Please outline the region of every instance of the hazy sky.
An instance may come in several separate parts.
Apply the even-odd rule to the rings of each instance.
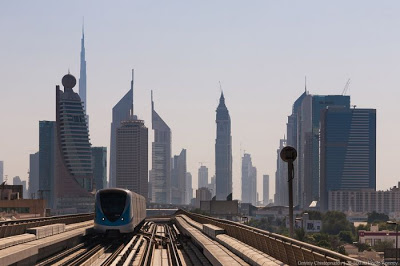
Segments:
[[[129,89],[131,68],[135,68],[135,112],[149,128],[149,153],[152,141],[150,91],[154,91],[155,108],[172,129],[172,152],[177,155],[183,147],[187,149],[188,169],[193,175],[193,185],[197,188],[197,171],[201,161],[209,168],[210,177],[214,172],[215,112],[220,94],[218,81],[221,81],[232,122],[234,198],[240,198],[240,169],[243,150],[251,154],[258,171],[259,190],[261,199],[262,174],[270,174],[270,195],[272,199],[275,187],[276,151],[286,129],[286,121],[294,101],[304,90],[304,75],[308,81],[307,87],[311,94],[341,94],[347,79],[351,78],[350,92],[352,105],[377,109],[377,189],[386,189],[396,184],[400,177],[398,173],[400,74],[400,1],[232,1],[51,1],[0,1],[0,160],[5,160],[5,172],[10,181],[16,174],[26,181],[29,164],[29,154],[38,151],[38,120],[55,120],[55,86],[69,69],[78,79],[82,16],[85,16],[88,98],[91,142],[93,146],[109,146],[110,135],[111,109]]]

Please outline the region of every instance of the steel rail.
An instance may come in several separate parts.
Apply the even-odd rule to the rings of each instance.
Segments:
[[[345,262],[364,266],[365,262],[361,261],[339,253],[334,251],[323,248],[304,242],[288,237],[273,233],[249,226],[245,225],[235,222],[216,218],[198,214],[191,213],[184,210],[179,210],[178,213],[180,212],[186,215],[192,219],[198,222],[203,223],[211,223],[224,229],[224,225],[231,226],[235,226],[244,230],[251,232],[257,233],[270,238],[275,241],[280,242],[289,247],[296,246],[303,250],[309,250],[311,254],[317,253],[327,259],[330,258],[341,262]]]

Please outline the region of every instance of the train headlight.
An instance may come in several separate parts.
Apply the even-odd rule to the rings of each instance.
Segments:
[[[102,220],[103,221],[106,219],[103,217]]]
[[[121,220],[123,221],[124,219],[122,216]]]

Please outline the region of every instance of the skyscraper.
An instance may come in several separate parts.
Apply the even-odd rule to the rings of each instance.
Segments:
[[[215,157],[216,175],[216,200],[226,200],[228,196],[232,196],[232,147],[231,126],[231,122],[228,109],[225,104],[225,100],[222,91],[219,102],[216,112],[216,122],[217,126],[216,131]]]
[[[0,184],[4,182],[4,161],[0,161]]]
[[[151,93],[152,119],[152,128],[154,131],[154,140],[152,143],[152,169],[151,173],[152,193],[151,197],[153,202],[167,204],[171,203],[171,131],[169,127],[154,109],[153,93]]]
[[[207,187],[208,185],[208,168],[205,166],[201,165],[199,169],[198,170],[198,188]]]
[[[190,204],[193,197],[193,193],[192,180],[192,176],[190,172],[187,172],[186,175],[186,196],[185,198],[186,204]]]
[[[328,195],[330,191],[343,190],[347,190],[376,189],[376,109],[362,109],[339,107],[328,107],[322,111],[321,120],[321,155],[320,159],[321,167],[321,210],[326,211],[328,208]]]
[[[312,125],[312,111],[311,107],[312,101],[312,97],[306,90],[294,103],[292,109],[292,114],[288,117],[287,130],[287,141],[286,145],[296,148],[298,154],[302,154],[294,162],[295,172],[296,174],[293,180],[293,197],[295,206],[300,204],[302,206],[305,197],[309,197],[310,201],[312,198],[311,189],[312,185],[304,186],[305,179],[309,177],[311,180],[311,174],[304,172],[312,168],[305,169],[305,165],[309,165],[311,160],[308,156],[304,155],[305,143],[311,135]],[[310,189],[309,193],[307,189]]]
[[[82,26],[81,50],[80,55],[80,69],[79,88],[79,95],[82,101],[85,114],[87,114],[87,104],[86,91],[87,87],[86,70],[85,48],[84,29]]]
[[[256,168],[252,165],[252,161],[251,156],[250,154],[245,153],[242,158],[242,180],[241,178],[242,184],[242,203],[250,203],[255,206],[257,205],[257,185]]]
[[[282,159],[281,161],[280,154],[281,150],[286,146],[286,139],[280,139],[280,142],[279,147],[277,150],[277,169],[275,175],[275,188],[274,201],[274,205],[281,206],[287,206],[288,204],[288,172],[287,165]]]
[[[56,133],[55,137],[56,141],[55,158],[55,183],[54,188],[55,204],[55,208],[60,210],[65,209],[76,208],[77,212],[86,212],[93,209],[94,199],[92,192],[93,178],[91,150],[91,145],[89,141],[89,133],[83,104],[79,95],[72,90],[76,83],[76,78],[70,74],[63,76],[62,83],[64,87],[64,91],[61,90],[57,84],[56,89]]]
[[[320,200],[319,196],[320,184],[320,160],[319,162],[320,154],[320,123],[321,111],[329,107],[337,106],[342,107],[349,109],[350,107],[350,96],[338,95],[313,95],[312,102],[312,133],[310,143],[312,145],[311,149],[312,155],[312,171],[311,169],[312,177],[311,183],[312,185],[312,200]],[[306,201],[305,206],[310,205]]]
[[[348,108],[350,105],[350,97],[341,95],[310,95],[306,90],[293,104],[292,113],[288,118],[287,127],[287,144],[296,148],[298,156],[294,164],[296,174],[293,180],[293,189],[294,205],[300,205],[300,207],[308,207],[311,202],[319,199],[319,135],[320,114],[322,110],[328,106],[344,106]]]
[[[22,185],[23,189],[23,194],[18,196],[21,198],[25,198],[25,192],[27,188],[26,187],[26,181],[22,181],[20,177],[19,176],[15,176],[14,178],[13,176],[13,185]]]
[[[29,193],[28,197],[31,198],[38,198],[39,184],[39,152],[34,153],[36,154],[30,154],[29,179]]]
[[[148,197],[148,129],[144,126],[144,121],[136,119],[133,115],[130,120],[124,121],[121,124],[116,133],[116,187],[130,190],[141,195],[147,199]]]
[[[212,197],[212,195],[209,189],[205,187],[201,187],[196,190],[196,197],[195,204],[196,208],[200,208],[201,201],[210,201]]]
[[[109,168],[110,166],[109,177],[109,187],[116,187],[116,131],[118,127],[120,127],[122,121],[130,120],[131,115],[133,115],[133,93],[134,77],[134,73],[132,69],[132,73],[131,88],[118,103],[113,107],[112,112],[111,134],[110,141],[110,163]]]
[[[39,121],[39,189],[38,198],[46,200],[47,208],[54,208],[54,195],[55,173],[55,158],[56,142],[55,138],[56,132],[56,121]]]
[[[107,187],[107,148],[105,147],[93,147],[91,148],[92,154],[92,164],[94,180],[95,188],[97,190],[103,189]]]
[[[173,159],[173,164],[171,178],[172,193],[171,194],[171,203],[174,204],[179,204],[181,205],[186,204],[186,153],[186,149],[182,149],[181,153],[179,155],[175,155]]]
[[[265,206],[269,204],[269,175],[263,175],[263,205],[265,205]]]
[[[211,178],[211,180],[207,187],[208,187],[208,188],[211,193],[212,197],[216,196],[216,179],[214,174]]]

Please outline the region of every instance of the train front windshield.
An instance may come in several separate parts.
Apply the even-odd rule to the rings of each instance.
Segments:
[[[119,219],[122,214],[124,210],[127,196],[127,193],[122,191],[106,191],[102,192],[101,190],[100,195],[100,200],[101,208],[104,214],[108,220],[113,222]]]

